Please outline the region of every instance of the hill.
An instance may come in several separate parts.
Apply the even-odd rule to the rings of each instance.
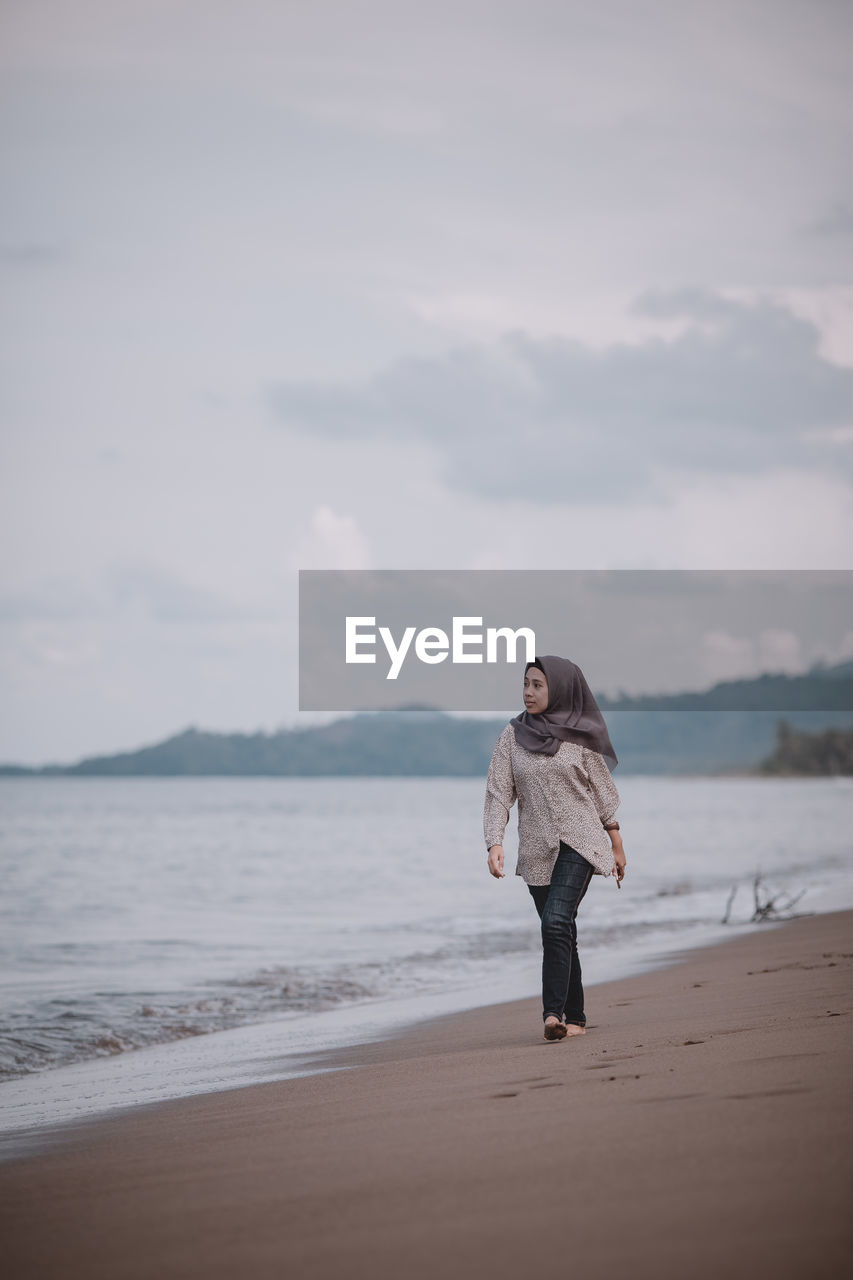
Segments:
[[[0,775],[108,776],[484,776],[496,738],[510,716],[488,720],[456,717],[428,709],[378,713],[361,713],[323,726],[253,734],[208,732],[192,726],[159,743],[133,751],[87,758],[74,764],[31,768],[0,764]],[[786,712],[792,732],[809,733],[853,727],[853,662],[831,668],[819,667],[799,676],[765,675],[754,680],[722,682],[706,692],[649,697],[599,698],[620,760],[619,773],[689,774],[754,770],[775,750],[780,710]]]

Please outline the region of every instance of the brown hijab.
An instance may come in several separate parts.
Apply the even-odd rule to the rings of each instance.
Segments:
[[[608,761],[611,769],[618,764],[605,721],[581,669],[571,660],[557,656],[546,655],[526,664],[525,675],[532,665],[543,671],[548,684],[549,700],[545,711],[539,714],[524,711],[512,720],[517,743],[528,750],[551,756],[555,755],[563,741],[572,741],[599,753]]]

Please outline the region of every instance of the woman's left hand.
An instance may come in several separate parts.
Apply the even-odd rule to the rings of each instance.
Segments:
[[[625,875],[626,861],[624,850],[621,843],[613,847],[614,869],[614,873],[616,877],[617,887],[621,888],[621,882]]]

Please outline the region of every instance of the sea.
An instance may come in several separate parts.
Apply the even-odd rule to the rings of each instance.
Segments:
[[[13,1155],[16,1140],[120,1108],[323,1070],[322,1050],[388,1035],[423,1018],[540,993],[541,942],[534,902],[515,868],[515,810],[506,833],[506,878],[489,875],[482,833],[482,778],[161,778],[19,777],[0,780],[0,1132]],[[754,930],[773,928],[774,919],[853,907],[853,779],[680,778],[617,776],[627,872],[621,889],[612,877],[594,876],[578,913],[578,941],[590,1022],[595,1018],[594,984],[674,963],[685,951]],[[756,905],[775,907],[763,922],[753,921]]]

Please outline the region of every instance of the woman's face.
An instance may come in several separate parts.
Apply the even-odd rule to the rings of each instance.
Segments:
[[[532,714],[541,714],[546,710],[549,699],[548,687],[545,675],[539,668],[531,666],[527,671],[524,678],[523,696],[526,710]]]

